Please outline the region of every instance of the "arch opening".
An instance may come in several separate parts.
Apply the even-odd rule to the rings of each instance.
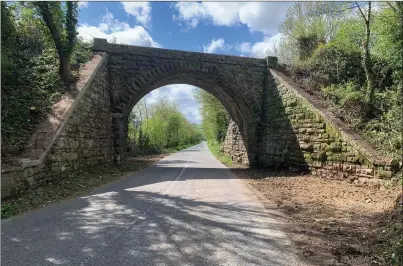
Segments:
[[[228,122],[233,121],[237,124],[247,152],[248,150],[248,128],[245,121],[250,121],[250,117],[252,112],[245,100],[233,90],[224,82],[218,78],[208,74],[200,72],[188,72],[186,73],[172,73],[165,75],[142,86],[133,93],[122,109],[124,129],[122,141],[125,141],[128,133],[129,115],[132,109],[143,99],[152,92],[169,86],[178,85],[186,85],[204,90],[214,96],[222,105],[228,113]],[[226,136],[226,130],[223,135]],[[122,146],[125,146],[125,142]]]
[[[248,116],[251,116],[253,112],[245,99],[229,87],[229,84],[225,84],[219,77],[214,77],[213,75],[200,72],[190,72],[182,73],[172,73],[163,76],[147,84],[145,84],[134,93],[127,103],[123,111],[124,116],[127,117],[130,112],[135,105],[137,103],[145,96],[152,91],[162,87],[177,84],[185,84],[200,88],[215,96],[225,108],[231,117],[237,124],[242,132],[244,121],[248,121]]]

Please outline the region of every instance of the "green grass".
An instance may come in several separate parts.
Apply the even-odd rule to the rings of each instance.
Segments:
[[[221,144],[216,141],[207,141],[207,143],[208,147],[214,156],[221,162],[227,166],[232,166],[233,163],[230,157],[226,155],[221,152]]]

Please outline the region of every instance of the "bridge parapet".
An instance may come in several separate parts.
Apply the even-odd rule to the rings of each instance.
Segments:
[[[216,64],[237,65],[241,65],[251,67],[263,67],[267,65],[267,61],[265,58],[261,59],[255,58],[225,55],[195,52],[176,50],[160,48],[129,45],[108,43],[106,39],[94,38],[94,41],[92,49],[94,51],[103,51],[114,54],[134,55],[141,56],[146,56],[150,58],[160,58],[190,61],[207,62]],[[271,57],[271,60],[277,61],[277,57]]]

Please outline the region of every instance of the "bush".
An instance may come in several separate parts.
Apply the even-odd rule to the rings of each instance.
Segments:
[[[400,101],[402,96],[402,92],[397,85],[392,89],[382,92],[375,93],[375,98],[377,117],[364,123],[362,132],[369,142],[376,147],[378,147],[386,153],[395,158],[401,160],[402,156],[402,146],[403,148],[402,131],[403,126],[402,117],[402,106]]]
[[[401,129],[403,128],[402,115],[402,106],[400,100],[402,96],[398,86],[393,87],[389,89],[375,94],[375,117],[372,119],[366,119],[365,112],[367,105],[366,98],[363,90],[353,83],[349,82],[341,85],[332,85],[322,89],[323,94],[327,100],[328,106],[332,111],[345,121],[351,125],[370,143],[376,148],[397,159],[401,159],[402,153],[402,134]]]
[[[367,106],[366,98],[365,93],[352,82],[348,82],[348,83],[340,85],[331,85],[322,89],[322,91],[327,100],[328,100],[336,106],[335,110],[338,115],[342,116],[344,120],[354,125],[361,122],[363,117],[365,117],[365,113]]]
[[[12,205],[8,204],[2,204],[1,207],[1,219],[6,219],[12,216],[13,214],[13,209]]]
[[[348,82],[354,83],[359,87],[363,87],[366,81],[365,74],[362,64],[361,50],[343,48],[333,43],[324,45],[320,45],[314,52],[310,58],[295,65],[291,66],[285,66],[285,70],[292,76],[294,80],[310,91],[316,93],[320,91],[322,87],[326,87],[332,85],[341,85]],[[374,85],[379,89],[384,89],[392,85],[392,71],[386,62],[379,58],[373,56],[373,61],[376,84]]]

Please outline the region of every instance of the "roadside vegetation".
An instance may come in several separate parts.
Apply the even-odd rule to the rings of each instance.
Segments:
[[[225,139],[226,134],[229,122],[229,115],[225,108],[219,101],[216,97],[204,90],[199,88],[193,88],[193,94],[195,99],[200,105],[200,111],[202,118],[202,129],[209,148],[212,153],[216,157],[222,162],[227,165],[233,165],[230,157],[225,155],[222,151],[222,146]]]
[[[127,140],[128,146],[128,151],[133,154],[144,154],[168,152],[172,152],[180,150],[199,143],[203,140],[203,135],[201,129],[195,124],[190,123],[186,118],[179,110],[177,104],[168,100],[162,98],[152,105],[148,107],[144,97],[133,109],[129,117]]]
[[[59,98],[63,94],[67,92],[71,84],[76,80],[79,66],[89,60],[91,53],[89,45],[82,42],[77,36],[76,28],[77,12],[77,2],[1,2],[1,83],[2,87],[1,96],[1,146],[2,162],[6,162],[8,157],[16,156],[23,151],[36,126],[44,119],[50,108]]]

